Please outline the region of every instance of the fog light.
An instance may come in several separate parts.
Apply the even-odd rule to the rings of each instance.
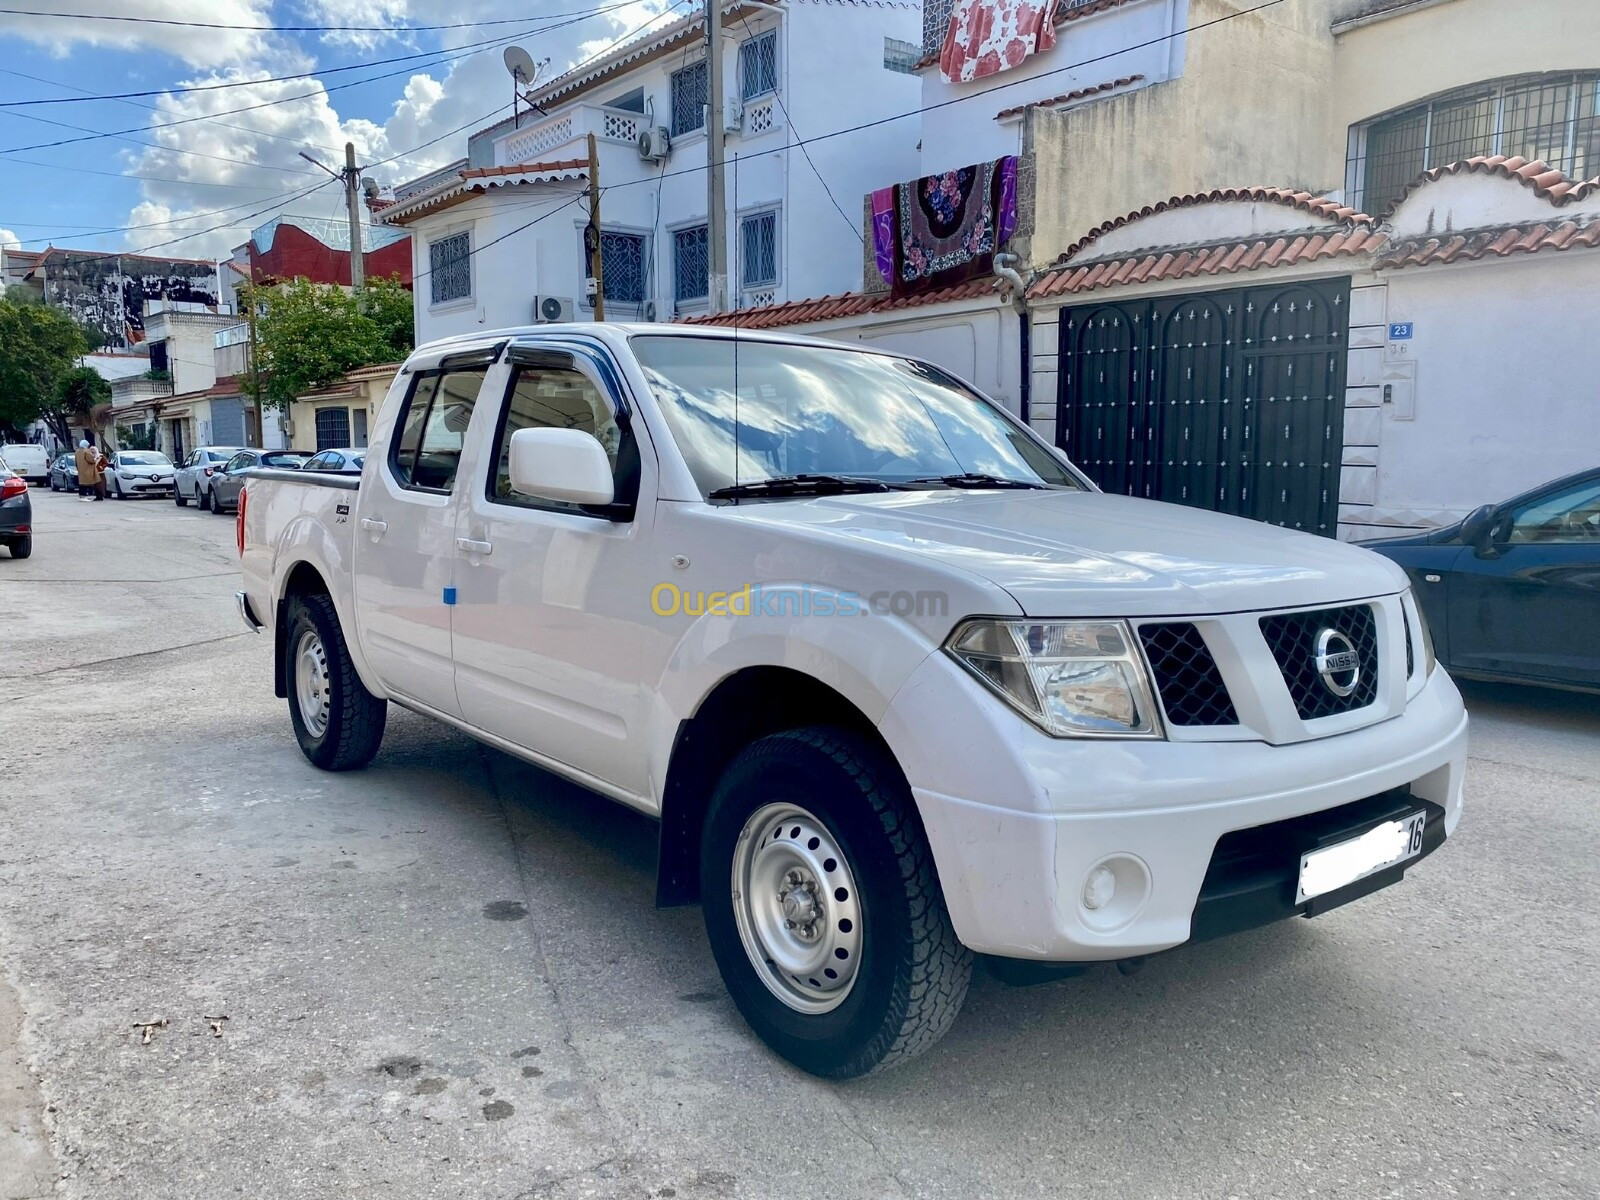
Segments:
[[[1105,864],[1093,869],[1086,878],[1083,894],[1083,902],[1085,907],[1091,910],[1099,910],[1110,904],[1115,897],[1116,887],[1116,878],[1112,869]]]

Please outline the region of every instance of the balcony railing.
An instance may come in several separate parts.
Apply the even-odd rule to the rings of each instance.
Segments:
[[[522,127],[501,137],[496,143],[496,161],[500,166],[564,156],[556,152],[570,144],[584,140],[591,131],[601,141],[634,144],[647,121],[643,114],[595,105],[577,105],[556,115]]]

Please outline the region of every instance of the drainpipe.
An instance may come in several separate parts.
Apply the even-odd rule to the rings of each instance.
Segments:
[[[1012,304],[1019,316],[1019,416],[1023,422],[1031,425],[1031,321],[1026,302],[1026,284],[1018,269],[1021,256],[1010,252],[1001,252],[994,255],[993,274],[1010,286]]]

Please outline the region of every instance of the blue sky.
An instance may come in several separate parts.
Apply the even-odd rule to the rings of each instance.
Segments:
[[[302,148],[337,166],[346,140],[354,141],[361,164],[402,156],[373,173],[387,184],[419,174],[462,154],[466,132],[441,138],[463,124],[475,129],[510,104],[510,82],[501,64],[502,47],[514,40],[558,70],[645,26],[670,0],[288,0],[0,0],[0,7],[251,26],[228,30],[0,14],[0,102],[159,90],[160,96],[0,108],[0,241],[133,251],[172,241],[153,253],[222,256],[276,210],[326,216],[341,212],[339,187],[297,156]],[[401,27],[508,20],[514,23],[435,31],[283,31],[285,25]],[[180,89],[342,68],[355,68],[316,78],[189,92]],[[85,137],[84,131],[130,133],[49,147],[38,144]],[[329,185],[300,200],[287,196],[326,181]],[[290,97],[302,97],[230,115],[228,111]],[[379,60],[423,56],[385,65]]]

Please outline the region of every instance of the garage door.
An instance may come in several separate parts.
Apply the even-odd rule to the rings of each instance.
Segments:
[[[246,446],[244,415],[242,398],[214,398],[211,402],[211,439],[213,444],[225,446]]]
[[[1062,310],[1057,436],[1073,460],[1104,490],[1211,509],[1331,536],[1336,535],[1350,280],[1346,278],[1088,305]]]

